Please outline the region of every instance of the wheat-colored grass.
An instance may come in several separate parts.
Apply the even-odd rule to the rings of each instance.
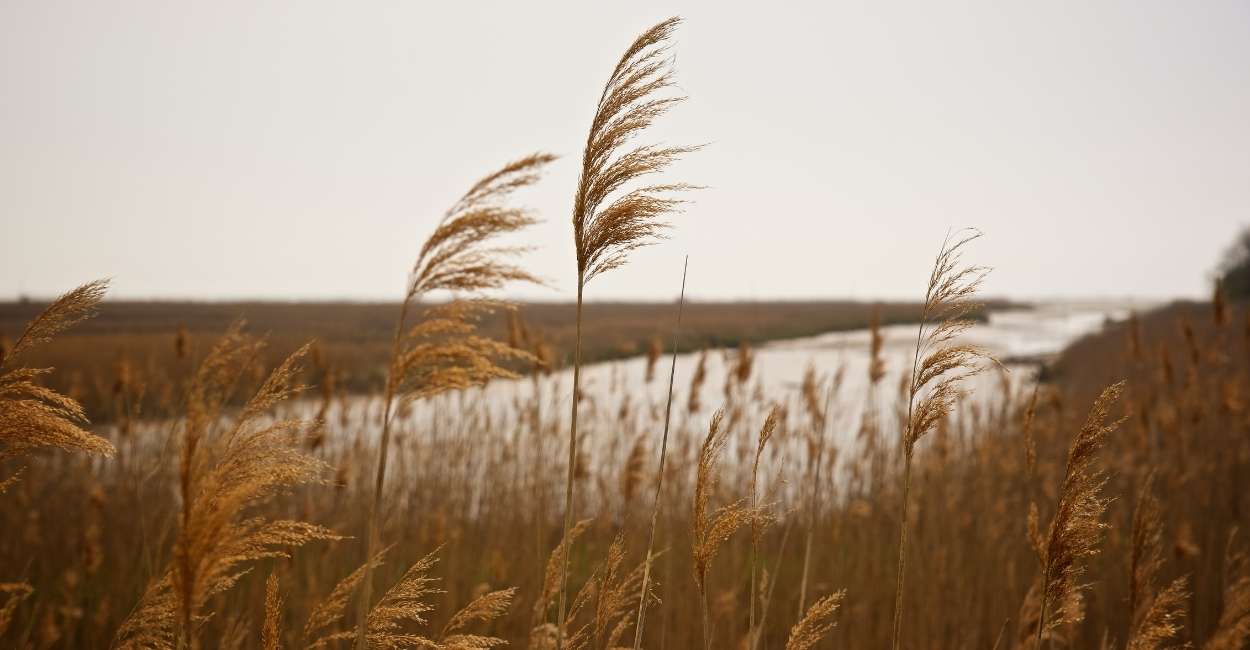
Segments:
[[[961,257],[965,246],[981,236],[978,231],[965,231],[945,239],[934,262],[926,289],[925,299],[913,357],[913,364],[907,389],[908,405],[902,444],[904,468],[902,480],[902,503],[899,525],[892,647],[896,650],[902,646],[902,627],[907,549],[908,516],[915,444],[950,414],[961,394],[961,384],[980,370],[979,362],[986,354],[979,348],[956,339],[973,324],[968,318],[977,305],[972,300],[988,270],[983,267],[963,265]]]
[[[543,168],[555,158],[547,154],[534,154],[510,163],[479,180],[449,209],[422,247],[412,269],[396,323],[385,389],[381,431],[373,493],[367,518],[367,557],[372,557],[380,545],[377,520],[391,442],[391,424],[397,400],[428,398],[439,393],[479,385],[493,378],[515,376],[501,365],[501,360],[528,356],[511,346],[476,335],[475,315],[494,306],[490,301],[457,302],[429,311],[416,326],[406,330],[410,310],[429,292],[442,291],[475,294],[517,281],[540,282],[509,259],[521,250],[493,244],[497,239],[535,224],[535,218],[525,209],[507,207],[503,202],[516,190],[536,183]],[[372,583],[372,563],[365,564],[359,599],[356,649],[365,650]]]
[[[1110,410],[1122,393],[1124,385],[1120,383],[1107,388],[1095,402],[1085,424],[1073,439],[1069,449],[1056,512],[1046,534],[1034,538],[1042,569],[1038,622],[1036,630],[1036,644],[1040,647],[1048,630],[1067,622],[1073,622],[1073,607],[1060,607],[1077,599],[1082,585],[1077,581],[1084,570],[1084,561],[1096,554],[1106,526],[1102,518],[1109,502],[1101,493],[1106,481],[1103,470],[1098,465],[1098,455],[1108,435],[1118,427],[1121,421],[1107,422]]]
[[[263,342],[245,335],[237,322],[210,352],[196,372],[188,390],[186,414],[180,425],[179,490],[181,505],[177,534],[168,568],[150,583],[142,598],[119,629],[115,642],[119,648],[200,648],[199,629],[211,599],[233,588],[254,562],[265,559],[289,557],[291,550],[313,541],[342,539],[322,526],[292,519],[268,519],[251,513],[286,488],[325,480],[329,468],[322,462],[302,452],[297,443],[309,423],[296,419],[265,419],[272,408],[301,389],[295,382],[303,349],[275,368],[230,422],[224,413],[242,374],[250,371]]]
[[[671,17],[639,35],[619,60],[602,91],[589,129],[572,214],[572,220],[577,269],[576,325],[568,459],[566,472],[564,529],[566,537],[573,524],[575,509],[574,480],[577,458],[582,339],[582,316],[584,289],[593,278],[624,265],[631,251],[654,242],[668,225],[663,219],[678,209],[682,201],[673,195],[693,187],[682,183],[633,186],[640,178],[663,171],[682,155],[696,148],[643,145],[627,150],[632,140],[683,98],[664,94],[673,84],[671,61],[666,57],[668,41],[681,20]],[[557,648],[562,648],[567,596],[568,566],[562,565],[557,613]]]

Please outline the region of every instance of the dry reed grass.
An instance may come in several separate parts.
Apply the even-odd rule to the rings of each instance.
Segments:
[[[271,370],[264,344],[233,325],[198,364],[194,336],[182,331],[164,341],[178,372],[161,375],[139,359],[117,358],[111,426],[89,426],[72,390],[50,389],[31,352],[96,311],[105,283],[87,284],[58,299],[0,352],[0,456],[4,506],[0,514],[0,588],[0,645],[17,648],[92,647],[406,647],[463,650],[506,645],[604,650],[623,646],[633,626],[634,647],[885,647],[949,648],[1058,646],[1156,648],[1170,643],[1216,650],[1243,649],[1250,638],[1250,573],[1244,539],[1232,533],[1250,508],[1250,311],[1216,292],[1210,305],[1180,305],[1136,317],[1072,346],[1033,388],[1007,377],[987,400],[966,400],[962,383],[982,368],[981,351],[962,342],[983,269],[963,266],[959,255],[976,233],[946,239],[932,271],[909,374],[888,409],[877,402],[890,362],[876,318],[868,340],[867,403],[846,405],[838,396],[845,369],[816,369],[780,404],[751,389],[754,357],[746,344],[726,356],[725,405],[707,423],[700,415],[710,353],[705,349],[685,396],[675,395],[672,368],[665,405],[613,378],[615,400],[581,396],[582,291],[589,280],[624,263],[630,251],[661,236],[682,184],[634,187],[639,177],[661,171],[689,149],[626,145],[675,102],[665,50],[675,19],[644,32],[622,58],[605,89],[590,130],[573,214],[579,279],[571,422],[553,414],[568,389],[540,351],[551,333],[512,316],[508,344],[483,335],[477,320],[496,305],[478,295],[509,282],[534,280],[495,238],[530,226],[530,213],[503,205],[513,191],[532,184],[550,156],[527,157],[478,182],[452,207],[420,250],[394,330],[383,395],[354,402],[343,394],[319,347],[302,347]],[[531,375],[506,404],[474,388],[522,369]],[[446,289],[472,297],[416,312],[429,293]],[[928,569],[904,583],[909,537]],[[806,529],[802,561],[786,552],[795,526]],[[149,389],[162,392],[161,418],[142,411]],[[291,400],[310,377],[322,385],[316,400]],[[575,492],[597,516],[573,524]],[[636,496],[655,470],[655,499],[642,506]],[[659,463],[649,466],[650,436],[662,428]],[[366,539],[344,542],[335,530],[364,530]],[[648,384],[663,349],[655,345],[646,366]],[[646,536],[645,553],[631,561],[630,543]],[[688,409],[673,421],[672,403],[683,396]],[[566,453],[567,472],[552,471],[552,460]],[[838,445],[853,438],[858,446],[840,459]],[[1054,504],[1045,528],[1040,504]],[[373,599],[372,579],[389,587]],[[43,449],[89,452],[69,457]],[[1087,416],[1071,407],[1094,403]]]
[[[696,147],[665,147],[645,145],[626,150],[631,141],[684,97],[662,96],[673,84],[671,60],[667,58],[667,42],[681,20],[674,17],[655,25],[637,37],[618,62],[603,89],[588,134],[572,214],[574,245],[577,263],[577,304],[568,459],[566,472],[564,532],[567,538],[575,516],[575,477],[577,460],[583,301],[585,287],[594,277],[624,265],[630,252],[659,238],[667,225],[664,218],[678,209],[682,201],[672,195],[694,187],[679,183],[637,186],[626,190],[640,178],[663,171],[684,154],[694,151]],[[557,614],[557,648],[562,648],[566,614],[568,557],[562,566]]]
[[[965,246],[982,235],[976,231],[964,231],[944,240],[932,268],[927,287],[908,387],[908,409],[902,443],[904,470],[902,481],[902,513],[899,520],[898,565],[896,575],[893,633],[893,649],[901,647],[903,607],[907,546],[908,511],[911,486],[912,461],[916,443],[949,416],[961,394],[961,383],[980,371],[979,361],[986,356],[983,350],[956,339],[973,324],[967,317],[977,308],[972,299],[988,271],[985,267],[963,266],[961,256]]]
[[[497,305],[486,301],[456,301],[425,313],[419,323],[405,332],[409,310],[423,297],[436,290],[475,294],[517,281],[540,282],[537,278],[507,260],[520,250],[493,245],[494,240],[536,223],[528,211],[504,206],[502,202],[516,190],[537,182],[541,169],[555,158],[546,154],[534,154],[509,164],[479,180],[448,210],[421,249],[414,264],[396,325],[385,389],[382,429],[373,492],[367,519],[367,557],[373,557],[379,545],[376,519],[385,479],[395,401],[428,398],[441,393],[482,384],[494,378],[516,376],[502,365],[505,360],[530,358],[527,354],[497,341],[476,335],[475,317]],[[369,607],[372,589],[372,563],[365,563],[360,597],[356,647],[363,650],[371,633]]]

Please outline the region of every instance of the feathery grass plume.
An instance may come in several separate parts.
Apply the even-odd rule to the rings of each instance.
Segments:
[[[623,534],[618,534],[609,548],[607,556],[577,593],[570,606],[563,631],[544,621],[558,594],[561,564],[573,541],[588,529],[592,519],[579,521],[548,559],[542,590],[535,604],[532,629],[529,644],[531,648],[544,650],[556,647],[556,643],[562,643],[570,650],[588,650],[592,648],[616,648],[632,622],[628,615],[632,611],[636,600],[641,600],[646,592],[647,600],[654,600],[654,595],[643,590],[642,581],[645,564],[641,564],[627,572],[623,567],[625,554]],[[573,628],[581,613],[590,610],[590,619]]]
[[[684,306],[684,295],[688,266],[688,255],[683,262],[683,272],[676,319],[672,335],[672,352],[662,437],[656,482],[656,486],[648,535],[648,542],[644,559],[642,582],[640,590],[643,594],[649,593],[651,568],[653,557],[656,532],[663,489],[663,481],[666,469],[668,440],[671,420],[675,374],[678,346],[678,338]],[[640,602],[635,628],[635,638],[633,650],[640,650],[644,627],[646,608],[649,599],[643,598]]]
[[[462,650],[485,649],[508,644],[504,640],[491,637],[461,633],[468,625],[474,622],[490,623],[507,613],[515,597],[516,587],[502,590],[491,591],[476,598],[451,617],[442,630],[442,645],[448,650]]]
[[[366,615],[367,643],[370,647],[391,648],[426,648],[435,649],[440,647],[436,641],[423,636],[403,631],[406,622],[422,625],[429,623],[423,616],[434,609],[427,601],[429,597],[443,592],[435,586],[439,579],[428,576],[437,561],[438,548],[413,564],[395,585],[390,588]],[[350,631],[328,636],[329,641],[345,640],[355,636]]]
[[[99,280],[81,286],[59,297],[29,323],[16,341],[0,359],[0,461],[20,457],[38,448],[53,448],[111,457],[115,452],[113,444],[81,427],[88,421],[82,408],[74,399],[41,385],[38,379],[52,372],[51,368],[16,367],[15,363],[23,353],[31,348],[50,341],[60,332],[94,315],[108,285],[107,281]],[[0,493],[18,481],[21,469],[15,475],[0,479]]]
[[[761,510],[758,500],[758,476],[760,461],[767,444],[775,432],[779,420],[780,406],[774,405],[770,410],[759,433],[752,469],[750,504],[753,514],[751,525],[752,530],[750,564],[751,569],[749,623],[750,634],[756,634],[756,616],[755,595],[757,588],[756,578],[759,549],[766,524],[766,518],[761,516]]]
[[[1245,554],[1234,550],[1234,541],[1237,530],[1230,532],[1225,554],[1223,601],[1222,611],[1214,633],[1203,646],[1204,650],[1238,650],[1244,648],[1250,639],[1250,561]]]
[[[607,557],[594,578],[596,599],[594,606],[593,630],[594,648],[616,648],[633,621],[629,615],[633,611],[635,602],[644,601],[649,595],[642,590],[642,578],[645,562],[630,570],[624,568],[625,552],[624,533],[620,532],[615,538],[608,550]]]
[[[793,626],[785,646],[785,650],[810,650],[816,647],[836,624],[832,619],[841,605],[845,594],[844,590],[817,600],[807,611],[806,615]]]
[[[1108,527],[1101,519],[1110,500],[1099,495],[1106,482],[1105,472],[1097,466],[1097,456],[1107,437],[1123,420],[1107,423],[1108,412],[1123,392],[1124,383],[1120,382],[1105,389],[1093,405],[1086,422],[1071,443],[1055,516],[1046,535],[1038,540],[1041,544],[1039,557],[1042,567],[1042,577],[1036,639],[1039,648],[1046,630],[1065,622],[1065,612],[1061,611],[1048,621],[1047,616],[1059,605],[1077,596],[1082,587],[1076,581],[1083,571],[1082,560],[1097,554],[1103,531]]]
[[[654,337],[649,340],[647,351],[645,378],[645,382],[649,384],[654,378],[654,374],[656,366],[663,351],[662,346],[662,342],[658,337]]]
[[[280,636],[281,632],[281,618],[282,598],[279,591],[279,582],[276,570],[270,573],[266,585],[265,614],[264,623],[262,629],[262,650],[279,650],[281,646]]]
[[[389,589],[367,615],[368,644],[372,647],[389,648],[424,648],[442,650],[482,650],[506,645],[506,641],[495,637],[464,633],[465,628],[475,621],[490,623],[507,612],[515,595],[514,588],[490,592],[476,598],[450,618],[436,640],[404,631],[405,622],[427,625],[424,615],[434,609],[426,599],[443,591],[434,586],[439,580],[428,575],[437,561],[438,548],[412,565],[395,585]],[[321,606],[306,628],[306,637],[311,629],[325,627],[341,617],[350,593],[361,580],[364,565],[336,587],[330,600]],[[355,633],[343,632],[322,637],[312,644],[310,648],[321,647],[335,641],[350,639]],[[369,564],[377,566],[382,558],[379,553]]]
[[[13,620],[13,616],[19,604],[33,592],[33,588],[27,583],[0,583],[0,595],[4,595],[4,600],[0,602],[0,638],[4,635]]]
[[[546,564],[541,592],[535,602],[533,612],[532,627],[537,630],[546,623],[549,610],[555,604],[560,588],[561,568],[574,541],[588,530],[593,520],[588,518],[577,522],[563,538],[557,546],[551,553]]]
[[[529,356],[508,345],[473,335],[472,314],[492,304],[483,302],[457,302],[428,314],[412,331],[405,331],[409,311],[428,293],[440,290],[472,294],[499,288],[513,281],[541,283],[538,279],[510,261],[521,249],[492,244],[498,237],[514,233],[537,222],[528,210],[504,206],[503,201],[516,190],[536,183],[543,168],[556,157],[546,154],[533,154],[509,164],[476,182],[445,214],[422,247],[412,269],[396,323],[384,397],[383,418],[373,490],[366,521],[366,557],[373,557],[380,543],[377,518],[385,477],[396,397],[418,399],[446,391],[478,385],[494,377],[511,375],[496,363],[497,358]],[[365,650],[367,617],[372,589],[372,565],[366,562],[358,608],[357,650]]]
[[[601,93],[587,138],[572,214],[572,220],[577,267],[577,296],[573,388],[566,487],[564,529],[566,536],[573,524],[575,507],[574,478],[577,455],[583,294],[586,286],[596,276],[624,265],[630,252],[660,239],[668,226],[665,217],[678,211],[683,201],[673,195],[694,187],[681,183],[646,185],[626,189],[641,177],[661,172],[683,155],[697,148],[644,145],[625,150],[633,139],[684,98],[665,94],[674,83],[667,42],[681,20],[674,17],[657,24],[636,38],[620,59]],[[567,565],[562,566],[558,610],[557,648],[561,647],[567,597]]]
[[[751,523],[758,514],[742,499],[710,511],[711,497],[719,482],[717,467],[719,458],[728,440],[728,429],[721,429],[724,410],[719,408],[713,415],[699,455],[693,505],[692,525],[694,572],[695,583],[700,596],[705,649],[711,649],[711,628],[708,607],[708,594],[707,581],[711,563],[723,543],[740,528]]]
[[[884,343],[884,337],[881,331],[881,307],[879,303],[873,307],[870,320],[870,361],[868,371],[869,382],[874,385],[884,378],[886,371],[886,363],[882,355]]]
[[[314,607],[303,629],[303,636],[309,650],[332,644],[332,635],[324,632],[343,619],[352,596],[363,579],[366,565],[362,565],[337,583],[328,596]],[[381,565],[383,558],[391,547],[387,547],[378,552],[366,563],[375,568]]]
[[[297,520],[272,520],[248,514],[287,488],[323,481],[329,466],[301,452],[296,437],[306,423],[299,420],[275,420],[262,417],[281,401],[302,389],[294,384],[306,345],[277,366],[230,423],[222,412],[241,376],[253,370],[263,343],[242,334],[242,324],[237,322],[207,356],[194,376],[188,392],[186,416],[180,424],[181,437],[179,493],[183,502],[170,567],[150,584],[139,603],[119,629],[114,644],[122,648],[198,647],[198,629],[206,618],[205,607],[212,598],[232,588],[255,561],[289,556],[289,550],[315,540],[342,539],[326,528]]]
[[[1177,636],[1182,628],[1179,619],[1183,616],[1187,597],[1185,576],[1178,578],[1161,591],[1157,591],[1156,579],[1163,564],[1162,535],[1162,507],[1153,492],[1154,472],[1150,471],[1143,483],[1134,513],[1130,558],[1130,611],[1132,619],[1127,647],[1131,650],[1155,650],[1162,647],[1165,642]]]
[[[703,349],[700,353],[694,372],[692,375],[687,403],[687,410],[689,414],[694,414],[700,411],[702,407],[701,398],[702,387],[706,379],[707,373],[706,369],[707,355],[707,350]]]
[[[961,392],[961,382],[980,371],[979,360],[986,357],[985,352],[976,346],[958,343],[953,340],[974,324],[968,317],[978,306],[972,299],[989,270],[983,266],[963,266],[962,253],[965,246],[982,235],[979,231],[965,230],[945,238],[933,265],[927,287],[918,330],[911,375],[907,385],[908,411],[903,435],[904,468],[892,639],[892,647],[896,650],[901,647],[901,638],[907,534],[907,519],[910,494],[912,459],[916,443],[950,413]]]

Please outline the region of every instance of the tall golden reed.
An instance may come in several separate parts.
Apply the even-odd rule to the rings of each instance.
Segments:
[[[40,378],[51,373],[53,369],[16,366],[20,356],[29,349],[50,341],[59,333],[95,314],[108,286],[107,280],[98,280],[78,287],[57,298],[24,328],[23,332],[12,346],[0,346],[0,462],[21,457],[36,449],[53,448],[110,457],[117,452],[110,442],[82,428],[88,419],[77,401],[39,383]],[[6,598],[0,603],[0,637],[12,623],[17,606],[34,591],[26,582],[0,583],[0,594]],[[0,477],[0,495],[20,480],[23,470],[19,468],[12,476]]]
[[[114,446],[106,440],[84,429],[88,419],[77,401],[42,385],[40,379],[52,372],[52,368],[29,368],[16,365],[26,351],[52,340],[57,334],[95,314],[108,286],[108,281],[98,280],[81,286],[59,297],[27,325],[12,347],[0,354],[0,461],[20,457],[38,448],[55,448],[109,457],[115,454]],[[0,494],[19,479],[20,471],[12,477],[0,477]]]
[[[537,278],[509,261],[520,249],[493,245],[493,240],[535,224],[537,220],[525,209],[504,206],[503,202],[513,191],[536,183],[543,168],[555,158],[548,154],[532,154],[509,164],[476,182],[446,213],[422,247],[412,269],[395,328],[385,391],[383,417],[372,497],[367,518],[367,558],[375,556],[379,545],[378,509],[384,484],[396,398],[415,399],[481,384],[494,377],[511,376],[496,360],[526,356],[511,346],[476,335],[473,320],[479,312],[494,305],[483,301],[459,301],[428,311],[423,321],[405,332],[409,311],[428,293],[440,290],[472,294],[499,288],[512,281],[539,282]],[[363,650],[367,643],[373,564],[366,562],[359,597],[356,647]]]
[[[968,317],[977,306],[972,299],[989,270],[978,266],[964,266],[961,259],[963,247],[982,235],[976,230],[966,230],[945,238],[932,268],[922,309],[908,391],[908,412],[903,436],[904,469],[901,513],[899,522],[898,553],[892,638],[892,647],[897,650],[901,644],[908,513],[913,455],[916,443],[950,413],[961,393],[961,383],[979,371],[978,361],[986,354],[976,346],[954,342],[956,338],[973,325]]]
[[[1157,650],[1164,647],[1164,643],[1176,637],[1181,631],[1187,597],[1187,576],[1179,577],[1160,591],[1157,584],[1158,575],[1164,564],[1162,537],[1162,507],[1153,491],[1155,473],[1151,471],[1143,482],[1134,512],[1130,557],[1130,589],[1129,610],[1131,617],[1131,626],[1126,649],[1131,650]]]
[[[1042,568],[1039,609],[1035,646],[1040,649],[1045,631],[1064,622],[1072,608],[1065,605],[1078,597],[1081,586],[1076,582],[1084,569],[1081,561],[1096,554],[1104,531],[1108,526],[1101,520],[1110,500],[1100,494],[1106,482],[1105,472],[1097,466],[1098,455],[1108,435],[1116,429],[1123,420],[1107,423],[1108,413],[1123,392],[1124,384],[1120,382],[1105,389],[1095,402],[1084,425],[1071,442],[1055,515],[1046,534],[1042,536],[1032,535]],[[1048,621],[1048,613],[1056,613]],[[1036,531],[1036,525],[1031,523],[1030,528]]]
[[[668,225],[663,218],[679,209],[682,202],[673,193],[694,188],[683,183],[646,185],[625,189],[638,179],[664,170],[680,156],[697,148],[644,145],[624,151],[629,142],[685,97],[661,95],[674,84],[667,42],[681,20],[675,17],[659,23],[636,38],[618,62],[603,89],[588,134],[572,215],[577,271],[577,291],[573,389],[565,499],[564,537],[572,527],[575,509],[574,480],[577,455],[578,402],[580,382],[583,294],[588,283],[596,276],[624,265],[630,252],[661,238]],[[562,647],[567,601],[567,553],[561,567],[556,648]]]
[[[252,563],[262,559],[289,557],[291,550],[314,540],[342,539],[327,528],[297,520],[272,520],[253,513],[286,488],[324,481],[329,469],[323,462],[302,452],[299,439],[309,423],[299,419],[275,419],[267,416],[276,405],[303,389],[295,383],[307,345],[289,357],[274,370],[230,422],[224,415],[241,377],[253,371],[264,342],[243,334],[241,321],[232,326],[201,363],[191,381],[186,398],[186,413],[180,424],[179,493],[182,502],[173,554],[166,571],[151,581],[137,606],[119,628],[114,643],[118,648],[199,648],[198,629],[209,614],[205,610],[211,599],[231,589]]]

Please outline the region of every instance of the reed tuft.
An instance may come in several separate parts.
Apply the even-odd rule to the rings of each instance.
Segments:
[[[815,601],[803,617],[792,628],[785,646],[785,650],[810,650],[816,647],[835,626],[834,616],[840,608],[845,595],[845,591],[840,591]]]
[[[251,513],[285,489],[311,483],[325,482],[328,466],[300,450],[299,435],[306,423],[300,420],[265,418],[266,412],[301,388],[294,383],[307,345],[275,368],[230,423],[223,413],[239,377],[252,369],[263,342],[242,334],[242,323],[234,324],[201,364],[188,390],[186,415],[180,425],[179,488],[182,505],[173,553],[168,569],[150,583],[139,603],[116,634],[116,646],[123,648],[199,647],[198,629],[207,616],[206,607],[213,598],[231,589],[258,559],[289,557],[291,550],[314,540],[336,540],[342,538],[326,528],[298,520],[273,520]]]
[[[695,488],[693,497],[692,532],[692,548],[695,583],[701,599],[705,648],[710,648],[712,632],[708,607],[708,580],[711,563],[724,543],[739,529],[750,524],[757,519],[758,513],[743,498],[712,510],[710,505],[712,497],[719,483],[717,466],[719,458],[728,440],[728,429],[721,427],[724,414],[723,409],[718,409],[712,416],[708,431],[699,453]]]
[[[1060,606],[1077,598],[1082,587],[1077,581],[1084,569],[1082,561],[1097,554],[1103,532],[1108,526],[1101,520],[1110,500],[1100,495],[1106,481],[1104,471],[1097,466],[1097,456],[1108,435],[1118,427],[1122,420],[1107,423],[1109,411],[1123,393],[1123,382],[1107,387],[1095,402],[1084,425],[1072,441],[1069,450],[1056,513],[1045,536],[1040,538],[1039,560],[1042,566],[1042,577],[1036,638],[1039,647],[1046,631],[1070,620],[1072,608]]]
[[[575,476],[577,468],[583,300],[585,287],[594,277],[624,265],[630,252],[660,239],[668,225],[663,219],[679,209],[683,201],[673,195],[695,187],[684,183],[633,186],[639,178],[662,172],[683,155],[698,148],[645,145],[626,150],[631,141],[684,97],[665,95],[673,85],[672,60],[667,57],[668,41],[681,20],[675,17],[659,23],[637,37],[618,62],[603,89],[587,137],[572,213],[572,220],[577,268],[577,302],[569,444],[565,492],[564,538],[568,537],[575,515]],[[561,567],[556,646],[562,648],[566,614],[568,577],[566,564]]]
[[[0,461],[21,457],[36,449],[51,448],[110,457],[117,451],[109,441],[83,428],[89,421],[77,401],[41,384],[41,379],[53,372],[51,368],[31,368],[16,365],[22,354],[39,345],[49,342],[59,333],[95,314],[109,282],[100,280],[81,286],[59,297],[29,323],[13,345],[0,355]],[[0,494],[17,482],[21,473],[20,469],[13,475],[0,479]]]
[[[961,259],[964,247],[981,236],[979,231],[965,230],[945,238],[931,270],[918,329],[911,374],[907,387],[908,403],[902,443],[904,467],[896,578],[892,642],[894,650],[899,650],[901,641],[906,560],[908,515],[913,457],[916,443],[949,415],[962,394],[962,383],[982,370],[979,362],[988,356],[980,347],[954,341],[974,323],[967,317],[979,306],[972,300],[989,270],[985,267],[964,265]]]
[[[1224,570],[1223,605],[1215,631],[1204,646],[1204,650],[1237,650],[1245,647],[1250,640],[1250,561],[1245,553],[1236,550],[1234,544],[1236,533],[1235,529],[1229,536],[1225,554]]]

